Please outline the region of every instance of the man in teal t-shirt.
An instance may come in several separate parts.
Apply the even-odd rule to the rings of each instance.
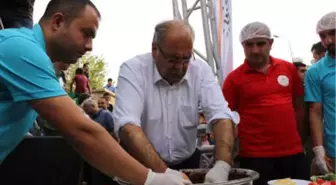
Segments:
[[[317,32],[321,39],[322,44],[326,47],[328,52],[319,61],[309,68],[310,69],[306,72],[305,81],[305,102],[309,103],[309,116],[312,140],[313,140],[313,150],[315,154],[315,157],[312,162],[313,174],[324,174],[331,171],[335,171],[335,139],[336,135],[335,126],[335,102],[336,100],[335,95],[336,91],[335,74],[335,36],[336,16],[336,12],[332,12],[322,17],[317,26]]]
[[[167,173],[155,173],[142,165],[125,152],[103,127],[88,118],[82,113],[73,100],[68,97],[60,85],[55,73],[52,62],[60,61],[70,63],[76,63],[78,59],[88,51],[92,50],[92,42],[99,26],[100,14],[98,10],[90,0],[51,0],[48,4],[46,10],[39,23],[31,30],[26,28],[6,29],[0,31],[0,163],[5,160],[8,155],[20,142],[31,127],[38,114],[60,131],[82,157],[99,170],[111,177],[118,176],[133,184],[160,185],[183,185],[183,178],[181,172],[173,172],[167,169]]]

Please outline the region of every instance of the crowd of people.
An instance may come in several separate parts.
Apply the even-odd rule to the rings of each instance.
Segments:
[[[235,139],[239,139],[239,167],[257,171],[261,176],[253,184],[264,185],[270,180],[283,178],[308,179],[310,175],[335,172],[335,38],[336,12],[327,13],[317,22],[316,31],[326,51],[323,56],[318,45],[311,48],[316,62],[306,72],[306,67],[270,55],[273,40],[270,28],[262,22],[251,22],[242,28],[239,39],[244,50],[245,58],[244,63],[228,75],[221,88],[209,66],[193,56],[194,31],[186,22],[179,20],[169,20],[156,25],[151,46],[151,52],[136,56],[124,62],[120,68],[117,88],[112,87],[112,80],[109,79],[105,89],[117,93],[114,107],[109,108],[107,94],[96,100],[90,97],[91,93],[88,64],[77,70],[71,84],[76,84],[75,95],[76,102],[69,97],[59,80],[64,70],[71,64],[75,64],[80,57],[92,49],[92,41],[99,27],[101,16],[99,11],[90,0],[51,0],[38,24],[33,27],[24,25],[9,27],[6,24],[0,34],[0,164],[19,143],[33,126],[36,119],[42,119],[51,128],[68,140],[80,155],[93,167],[111,178],[116,177],[133,185],[182,185],[191,184],[189,178],[178,170],[200,168],[200,154],[196,144],[199,122],[199,109],[201,109],[212,137],[215,148],[215,163],[206,174],[205,183],[215,183],[228,181],[229,174],[237,159],[234,153]],[[304,150],[313,150],[313,159],[309,161]],[[311,146],[304,144],[311,137]]]

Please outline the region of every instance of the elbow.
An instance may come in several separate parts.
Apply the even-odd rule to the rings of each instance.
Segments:
[[[116,132],[118,133],[120,140],[127,140],[132,133],[137,133],[138,131],[142,131],[140,127],[131,123],[128,123],[124,125],[119,128]]]
[[[67,132],[69,133],[65,136],[72,146],[81,153],[88,151],[95,145],[97,145],[97,141],[99,137],[101,137],[108,132],[101,126],[97,124],[93,124],[91,125],[86,125],[73,130],[74,131]]]

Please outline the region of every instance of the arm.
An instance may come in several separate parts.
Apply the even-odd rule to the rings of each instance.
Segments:
[[[237,88],[238,88],[233,81],[234,77],[233,78],[234,73],[230,73],[226,78],[223,84],[222,91],[224,97],[227,102],[230,109],[234,111],[238,111],[238,96],[237,96],[239,93]],[[234,133],[235,137],[238,137],[238,127],[235,126],[234,129]]]
[[[74,92],[71,90],[73,89],[73,85],[75,82],[76,77],[74,77],[70,85],[70,92]]]
[[[226,100],[224,98],[220,88],[214,77],[214,76],[209,67],[207,65],[205,73],[203,72],[205,75],[202,81],[201,90],[201,106],[204,112],[205,117],[209,120],[209,124],[210,130],[212,130],[215,138],[215,142],[216,156],[217,160],[225,161],[229,164],[232,164],[232,154],[234,146],[234,138],[235,140],[234,131],[234,126],[233,122],[237,123],[239,122],[239,118],[238,114],[231,111]],[[230,78],[223,87],[225,96],[226,94],[233,107],[235,103],[234,89],[229,89],[227,92],[227,85],[231,84]]]
[[[215,141],[215,146],[216,162],[212,169],[208,171],[205,177],[205,183],[215,183],[224,182],[228,180],[230,170],[233,163],[232,157],[233,159],[234,138],[235,140],[234,131],[234,127],[233,123],[239,123],[239,116],[236,112],[232,112],[228,106],[228,104],[224,97],[218,84],[209,66],[207,66],[205,71],[201,73],[205,75],[204,76],[201,82],[201,106],[206,117],[209,122],[209,127],[212,131],[214,135]],[[224,94],[226,93],[224,90]]]
[[[136,126],[133,124],[127,124],[121,129],[120,134],[120,138],[126,149],[126,151],[130,153],[134,158],[138,160],[147,167],[151,169],[155,172],[158,172],[163,173],[166,171],[167,167],[166,165],[161,159],[145,135],[140,127]]]
[[[87,83],[87,87],[89,91],[89,94],[93,93],[92,92],[92,91],[89,81]]]
[[[292,98],[293,106],[295,113],[297,124],[298,131],[300,135],[302,142],[304,142],[306,137],[307,137],[307,129],[308,125],[305,125],[304,118],[304,103],[303,99],[304,93],[303,85],[297,73],[296,67],[292,64],[289,64],[290,66],[292,77]]]
[[[229,164],[233,165],[232,162],[232,154],[234,147],[234,142],[235,138],[234,133],[234,125],[231,120],[225,119],[218,119],[220,120],[215,120],[211,123],[212,125],[212,131],[214,135],[215,139],[215,150],[216,160],[221,160],[226,162]]]
[[[144,184],[148,170],[124,151],[114,139],[106,132],[104,128],[85,117],[71,99],[65,96],[59,97],[30,101],[30,105],[43,117],[51,123],[59,130],[60,130],[65,137],[82,157],[95,167],[111,177],[117,176],[133,184]]]
[[[323,137],[324,131],[323,131],[322,112],[322,104],[320,103],[310,103],[309,106],[309,117],[311,132],[311,134],[313,142],[313,147],[318,146],[323,146]]]
[[[7,54],[0,57],[4,61],[12,61],[4,65],[0,65],[2,78],[11,94],[14,102],[26,102],[44,118],[63,133],[65,137],[79,153],[93,165],[105,173],[111,176],[117,175],[134,184],[144,184],[148,170],[135,160],[130,157],[126,152],[121,149],[107,132],[100,126],[84,116],[80,110],[66,94],[59,84],[56,78],[53,67],[49,58],[36,44],[29,40],[21,37],[13,37],[3,42],[8,42],[6,47],[1,47],[1,51]],[[10,48],[17,48],[16,52],[12,52]]]
[[[137,76],[138,73],[134,66],[131,66],[125,63],[121,66],[118,81],[118,94],[116,97],[114,112],[113,117],[114,115],[115,131],[117,135],[119,135],[121,142],[130,154],[146,166],[152,169],[156,172],[165,172],[167,167],[156,152],[148,139],[145,135],[141,128],[141,118],[144,107],[144,100],[145,92],[142,81],[142,77]]]
[[[308,102],[309,110],[309,118],[311,134],[313,142],[313,146],[323,146],[323,132],[322,99],[322,94],[320,86],[320,81],[317,69],[313,67],[309,69],[306,73],[305,78],[305,102]]]

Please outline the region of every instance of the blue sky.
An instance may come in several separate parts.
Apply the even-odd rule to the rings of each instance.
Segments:
[[[250,22],[257,21],[264,22],[270,27],[273,34],[281,36],[274,43],[271,54],[275,57],[282,58],[287,60],[291,59],[289,44],[291,45],[294,57],[299,57],[303,59],[305,63],[310,64],[311,57],[310,49],[313,43],[320,41],[315,32],[315,27],[318,20],[325,14],[335,10],[336,5],[335,0],[321,0],[317,1],[309,0],[233,0],[232,5],[233,35],[233,44],[234,68],[243,63],[244,54],[241,46],[239,42],[239,33],[243,26]],[[136,55],[151,51],[151,41],[155,25],[161,21],[173,18],[172,4],[172,0],[93,0],[103,16],[94,45],[93,53],[97,55],[103,56],[108,64],[108,76],[116,80],[118,75],[119,68],[122,62]],[[196,11],[191,15],[190,22],[195,30],[196,35],[195,48],[205,54],[204,40],[202,26],[202,21],[200,11]],[[48,0],[36,0],[34,14],[34,23],[38,22],[46,7]],[[187,0],[189,7],[193,4],[195,0]]]

